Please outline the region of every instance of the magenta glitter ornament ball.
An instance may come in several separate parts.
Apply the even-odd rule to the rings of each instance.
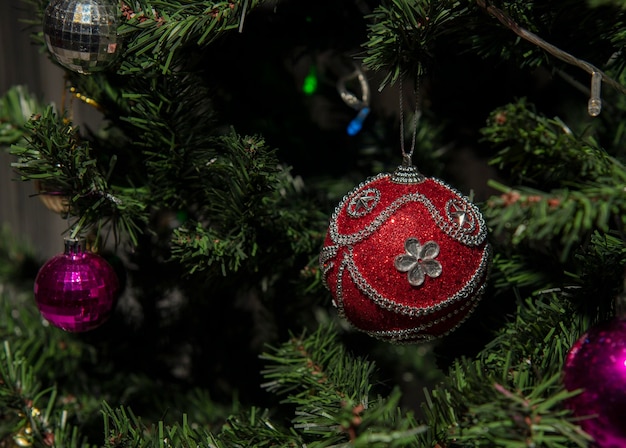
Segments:
[[[117,276],[110,264],[99,255],[86,251],[84,247],[84,240],[66,239],[64,253],[56,256],[47,261],[40,269],[35,280],[34,291],[36,303],[43,317],[53,325],[69,332],[82,332],[94,329],[104,323],[111,315],[119,293],[119,284]]]
[[[407,343],[425,341],[446,335],[458,327],[476,307],[485,288],[491,254],[485,223],[479,209],[464,196],[440,180],[424,177],[412,166],[402,165],[392,174],[382,174],[362,183],[344,197],[333,213],[326,238],[319,259],[325,284],[331,293],[339,313],[357,329],[379,339],[397,343]]]
[[[564,385],[568,391],[583,389],[582,393],[568,400],[566,404],[576,416],[583,418],[578,422],[582,428],[593,437],[597,446],[601,448],[626,448],[626,319],[615,319],[594,327],[582,336],[571,348],[567,356],[564,368]]]

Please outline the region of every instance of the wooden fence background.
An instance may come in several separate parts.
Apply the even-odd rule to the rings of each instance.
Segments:
[[[60,107],[64,88],[63,71],[53,64],[39,47],[33,44],[30,37],[31,29],[24,23],[24,19],[32,19],[34,13],[29,9],[30,5],[20,0],[0,0],[0,95],[4,94],[12,85],[23,84],[44,103],[53,103]],[[19,181],[11,166],[14,157],[9,155],[6,148],[0,148],[0,227],[8,227],[12,236],[29,244],[33,249],[35,254],[44,261],[63,250],[63,236],[68,224],[66,220],[46,208],[40,200],[34,196],[35,190],[33,183]],[[84,115],[86,120],[77,120],[79,125],[93,121],[94,113],[91,107],[73,101],[74,118]]]

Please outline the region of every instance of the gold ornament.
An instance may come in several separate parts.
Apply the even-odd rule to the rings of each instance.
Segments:
[[[53,188],[50,188],[38,180],[35,183],[35,188],[42,203],[50,210],[56,213],[66,215],[69,213],[70,209],[68,196],[60,192],[56,192]]]
[[[74,86],[70,86],[70,91],[73,96],[74,97],[95,108],[98,110],[102,110],[101,106],[97,102],[97,101],[84,95],[77,91],[77,90]]]
[[[17,434],[13,436],[14,443],[14,447],[29,447],[33,445],[32,436],[32,428],[28,425],[21,429]]]

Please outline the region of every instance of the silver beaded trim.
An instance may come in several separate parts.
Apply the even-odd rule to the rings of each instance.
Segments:
[[[338,269],[336,283],[336,288],[335,299],[333,303],[337,309],[340,317],[345,318],[345,313],[343,305],[343,294],[342,281],[343,273],[346,267],[346,262],[341,262]],[[347,260],[348,254],[344,254],[343,261]]]
[[[325,275],[328,269],[324,267],[327,262],[336,256],[338,252],[339,246],[333,245],[331,246],[324,246],[320,252],[319,257],[319,262]]]
[[[332,215],[329,227],[329,234],[334,243],[341,245],[352,245],[370,236],[375,232],[402,206],[411,202],[421,202],[427,209],[437,226],[446,234],[455,240],[469,246],[477,246],[483,243],[487,236],[486,226],[478,208],[473,204],[461,199],[450,199],[446,205],[446,217],[442,216],[430,200],[424,195],[420,193],[411,193],[401,196],[378,214],[367,226],[355,233],[349,234],[340,234],[338,228],[338,217],[344,207],[345,203],[353,197],[352,193],[345,196]],[[448,211],[454,208],[458,208],[464,211],[467,221],[471,223],[470,227],[465,223],[459,223]],[[446,188],[450,188],[440,181],[432,179]],[[479,233],[473,234],[477,224]],[[359,186],[355,191],[364,186]]]
[[[449,314],[433,321],[412,329],[400,330],[372,331],[365,331],[370,336],[390,342],[399,344],[406,343],[412,343],[418,341],[424,341],[433,340],[447,335],[451,333],[461,326],[471,315],[477,307],[480,300],[486,289],[486,284],[483,284],[469,300],[462,306],[456,309]],[[461,312],[466,312],[462,319],[456,324],[445,332],[437,335],[421,334],[419,333],[426,331],[433,326],[444,322],[450,318]]]
[[[322,281],[324,285],[327,289],[330,289],[327,280],[327,275],[330,270],[335,266],[333,259],[337,256],[338,252],[339,246],[334,245],[332,246],[324,246],[320,252],[318,259],[319,265],[321,269],[322,273]]]
[[[341,281],[343,270],[347,268],[354,283],[361,292],[378,306],[382,308],[399,314],[418,317],[419,316],[425,316],[446,308],[451,305],[459,301],[471,298],[487,274],[491,257],[491,247],[486,244],[479,267],[466,285],[460,290],[452,296],[441,302],[427,309],[399,304],[398,303],[383,296],[371,285],[367,281],[361,273],[354,262],[351,247],[344,255],[339,267],[337,281],[336,296],[339,310],[343,309],[343,298]]]

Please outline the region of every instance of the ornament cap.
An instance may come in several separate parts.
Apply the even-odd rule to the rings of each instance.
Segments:
[[[410,158],[408,158],[409,164],[403,164],[398,167],[391,176],[390,179],[391,182],[401,184],[416,184],[421,183],[427,178],[423,175],[422,175],[416,167],[410,164]]]
[[[79,254],[85,252],[86,248],[86,239],[83,237],[65,237],[64,240],[64,255],[72,255]]]

